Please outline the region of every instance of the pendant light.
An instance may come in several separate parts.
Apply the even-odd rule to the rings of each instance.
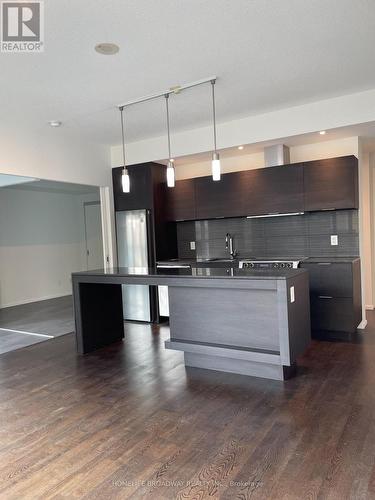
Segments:
[[[216,117],[215,94],[215,86],[216,80],[211,80],[212,95],[213,115],[213,129],[214,145],[214,149],[212,157],[212,179],[215,181],[219,181],[221,178],[221,167],[219,154],[217,151],[216,127]]]
[[[168,154],[167,177],[167,186],[170,187],[175,187],[175,171],[173,159],[171,157],[170,133],[169,110],[169,94],[165,94],[166,106],[167,125],[168,145]]]
[[[126,165],[125,150],[124,124],[123,111],[124,107],[122,106],[120,109],[121,120],[122,142],[123,166],[122,177],[121,175],[122,189],[123,193],[129,193],[130,191],[130,181],[128,169]]]

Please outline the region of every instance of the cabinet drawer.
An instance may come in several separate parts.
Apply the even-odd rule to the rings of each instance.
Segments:
[[[353,286],[352,263],[329,263],[323,262],[321,263],[302,263],[300,266],[309,271],[310,289],[310,293],[313,295],[323,295],[341,298],[349,298],[353,297]]]
[[[318,330],[339,331],[343,332],[354,333],[358,325],[356,323],[356,317],[352,299],[348,298],[330,298],[322,296],[317,296],[315,297],[311,297],[311,314],[312,330]]]

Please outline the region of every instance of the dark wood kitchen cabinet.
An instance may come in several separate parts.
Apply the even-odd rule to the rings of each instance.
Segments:
[[[331,210],[334,209],[358,209],[358,161],[355,155],[335,158],[312,161],[304,163],[304,185],[305,211]]]
[[[152,174],[152,168],[151,164],[140,164],[138,165],[132,165],[128,167],[130,179],[130,193],[123,193],[122,188],[122,167],[112,168],[112,174],[115,211],[145,209],[153,209],[153,198],[154,186]]]
[[[176,181],[174,189],[166,187],[166,193],[167,219],[173,221],[194,220],[196,216],[195,181],[195,179],[188,179]]]
[[[196,178],[196,213],[198,219],[260,215],[276,213],[303,212],[303,168],[301,164],[295,165],[250,170],[226,174],[222,175],[221,181],[214,182],[211,177]]]
[[[196,199],[196,215],[197,219],[204,219],[241,216],[245,215],[242,202],[244,193],[243,180],[246,172],[237,172],[233,173],[222,174],[220,181],[213,181],[211,176],[207,177],[200,177],[195,179]]]
[[[300,164],[290,165],[278,166],[246,171],[242,176],[241,188],[242,204],[242,215],[259,215],[281,213],[288,213],[301,212],[304,210],[303,189],[303,166]]]
[[[351,261],[341,262],[329,261],[329,259],[324,259],[314,262],[302,262],[301,267],[309,271],[310,291],[311,319],[313,335],[319,338],[331,338],[335,333],[354,334],[362,318],[361,297],[360,258]]]
[[[213,181],[211,176],[201,177],[177,181],[175,188],[167,188],[164,177],[165,166],[152,163],[130,166],[131,193],[122,193],[121,184],[121,168],[113,168],[113,182],[116,210],[128,210],[140,208],[152,208],[155,203],[155,184],[164,184],[160,189],[161,209],[165,212],[166,220],[172,221],[234,217],[339,209],[358,209],[358,159],[354,156],[341,157],[223,174],[220,181]],[[155,172],[161,172],[162,177],[155,183]]]
[[[130,193],[123,193],[121,181],[122,171],[122,167],[112,168],[114,201],[115,211],[138,210],[145,210],[150,210],[149,239],[150,246],[149,251],[150,264],[153,265],[158,260],[177,257],[177,244],[175,230],[168,222],[166,216],[166,199],[167,195],[166,176],[166,169],[165,165],[150,162],[145,164],[131,165],[128,168],[130,179]]]

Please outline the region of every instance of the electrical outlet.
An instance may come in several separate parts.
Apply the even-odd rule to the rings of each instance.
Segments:
[[[196,248],[196,246],[195,241],[191,241],[190,244],[190,250],[195,250]]]
[[[295,289],[293,285],[291,288],[290,286],[290,302],[293,303],[295,302]]]
[[[337,246],[338,244],[338,235],[331,235],[331,245],[333,246]]]

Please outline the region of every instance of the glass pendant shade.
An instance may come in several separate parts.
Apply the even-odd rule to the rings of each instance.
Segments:
[[[124,168],[122,172],[122,189],[123,193],[129,193],[130,191],[130,180],[128,170],[127,168]]]
[[[175,170],[174,165],[172,161],[168,161],[167,172],[167,186],[170,187],[175,187]]]
[[[221,167],[219,153],[213,153],[212,160],[212,179],[215,181],[220,181],[221,177]]]

